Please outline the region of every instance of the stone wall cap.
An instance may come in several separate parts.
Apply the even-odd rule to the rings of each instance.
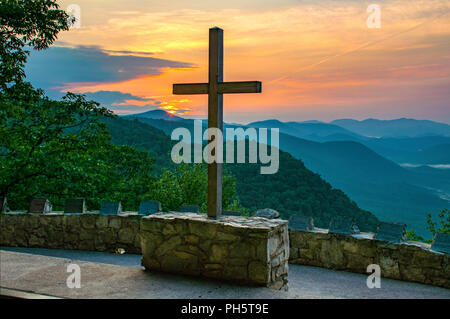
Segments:
[[[268,219],[260,217],[227,216],[222,216],[218,219],[210,218],[205,214],[187,213],[170,212],[168,213],[157,213],[153,215],[142,217],[142,221],[159,219],[162,220],[172,220],[176,219],[181,220],[186,220],[203,222],[213,224],[243,228],[248,228],[266,230],[271,230],[277,227],[288,224],[288,220],[274,219]]]
[[[95,211],[87,211],[81,214],[84,215],[98,215],[101,213],[97,210],[93,210]]]
[[[353,234],[352,237],[360,239],[374,239],[375,234],[370,232],[362,232],[358,234]]]
[[[23,210],[24,211],[12,211],[3,213],[3,215],[21,215],[42,216],[74,216],[72,215],[79,216],[90,216],[88,215],[100,216],[99,211],[87,211],[83,213],[66,213],[63,211],[53,211],[49,213],[42,214],[38,213],[31,213],[27,211]],[[134,216],[143,216],[138,214],[138,212],[130,211],[126,211],[128,212],[122,212],[116,215],[106,215],[109,216],[119,216],[123,217]]]
[[[2,215],[24,215],[29,213],[25,210],[17,210],[15,211],[11,211],[2,213]]]
[[[290,228],[289,230],[295,232],[315,233],[322,234],[326,234],[328,233],[328,229],[319,228],[317,227],[312,228],[314,229],[306,230],[294,229]]]
[[[31,213],[27,211],[23,210],[24,211],[13,211],[2,213],[2,215],[20,215],[39,216],[57,216],[64,215],[64,213],[59,211],[53,211],[50,213],[44,213],[46,214],[40,213]]]
[[[328,233],[328,229],[318,228],[319,227],[315,227],[309,232],[320,233]]]
[[[122,212],[116,215],[119,216],[125,217],[130,216],[143,216],[141,215],[137,212],[129,211],[125,211],[127,212]]]
[[[64,212],[62,211],[53,211],[48,213],[42,214],[39,215],[51,216],[55,216],[64,215]]]
[[[429,250],[431,250],[431,246],[430,244],[414,241],[404,241],[403,244],[406,245],[413,246]]]

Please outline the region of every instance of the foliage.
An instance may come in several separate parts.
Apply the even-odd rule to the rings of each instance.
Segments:
[[[68,29],[70,22],[66,13],[59,9],[55,1],[45,0],[8,0],[0,2],[0,62],[0,197],[7,196],[11,207],[18,209],[26,209],[31,198],[37,196],[49,197],[56,208],[61,208],[65,197],[85,197],[90,208],[99,207],[101,199],[121,200],[125,207],[136,208],[142,195],[147,192],[154,179],[150,174],[153,162],[147,152],[125,145],[119,146],[112,143],[109,131],[104,122],[106,118],[113,118],[112,112],[93,101],[87,101],[84,96],[69,93],[60,101],[54,101],[45,96],[43,90],[35,90],[30,84],[23,81],[25,76],[24,67],[29,53],[28,48],[39,50],[45,49],[53,43],[59,31]]]
[[[82,151],[87,152],[90,145],[96,146],[107,139],[108,134],[104,127],[96,124],[98,117],[110,114],[108,110],[99,107],[94,103],[86,101],[81,97],[70,94],[65,97],[64,101],[58,102],[53,101],[44,96],[43,92],[34,90],[30,85],[23,84],[20,91],[16,89],[0,95],[0,102],[2,106],[0,113],[0,142],[1,152],[0,163],[2,171],[1,178],[0,195],[5,196],[11,188],[27,180],[44,176],[50,177],[60,173],[56,169],[61,169],[62,157],[67,157],[74,151]],[[78,135],[71,132],[76,129],[78,130]]]
[[[29,52],[28,47],[38,50],[48,48],[55,40],[58,33],[63,30],[68,30],[71,22],[73,22],[63,10],[59,10],[59,7],[56,1],[48,0],[2,0],[0,3],[0,92],[4,91],[10,86],[22,82],[25,76],[24,68]]]
[[[205,164],[179,164],[170,169],[168,168],[163,171],[160,177],[152,186],[152,188],[148,195],[149,198],[160,201],[165,211],[176,210],[185,204],[199,205],[200,211],[206,213],[207,209],[208,183],[207,168]],[[236,195],[234,178],[225,173],[223,179],[223,209],[236,210],[240,211],[244,209],[240,206]]]
[[[105,118],[101,121],[106,124],[111,136],[112,142],[118,145],[128,145],[135,148],[148,151],[150,156],[155,159],[153,167],[153,174],[156,176],[160,174],[166,168],[170,165],[170,153],[173,143],[169,138],[158,129],[144,124],[136,120],[127,120],[116,117],[114,118]]]
[[[409,240],[416,241],[420,241],[428,243],[431,243],[436,234],[437,233],[441,233],[450,234],[450,209],[442,209],[438,215],[439,220],[436,222],[433,221],[430,213],[427,213],[426,216],[427,229],[432,235],[431,239],[426,240],[422,237],[415,234],[413,229],[408,230],[406,233]]]
[[[182,204],[192,204],[199,205],[202,212],[207,212],[207,170],[206,165],[191,165],[183,164],[177,165],[173,163],[170,157],[171,148],[175,143],[166,135],[160,130],[152,126],[147,125],[137,120],[130,118],[129,120],[121,118],[109,118],[104,120],[111,134],[113,142],[120,145],[129,145],[148,152],[155,160],[152,172],[156,179],[154,184],[151,187],[151,191],[144,195],[147,199],[157,200],[161,202],[164,210],[177,210]],[[240,205],[235,189],[236,181],[230,174],[225,171],[223,183],[223,206],[225,210],[239,211],[244,215],[248,215],[249,211]]]
[[[412,241],[425,242],[425,240],[424,238],[420,236],[415,233],[414,229],[409,229],[411,230],[406,230],[406,235],[408,239],[408,240]]]
[[[128,205],[134,207],[138,206],[139,194],[145,193],[153,180],[150,174],[152,163],[147,152],[138,150],[129,146],[118,146],[111,143],[109,131],[101,120],[106,117],[113,117],[111,112],[92,101],[88,101],[82,96],[68,93],[62,101],[53,101],[44,96],[42,92],[34,90],[29,85],[23,84],[20,94],[15,90],[0,95],[0,165],[0,197],[7,196],[12,207],[21,208],[34,196],[48,196],[57,207],[61,207],[63,199],[69,197],[86,197],[91,207],[97,207],[102,199],[122,200],[125,207]]]
[[[433,221],[430,213],[427,213],[426,218],[427,226],[428,224],[427,229],[432,233],[433,237],[439,232],[440,233],[450,234],[450,209],[442,209],[438,215],[439,219],[438,223]]]

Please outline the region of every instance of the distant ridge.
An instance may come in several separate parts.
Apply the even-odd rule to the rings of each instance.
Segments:
[[[184,120],[184,119],[178,116],[171,114],[166,111],[162,110],[153,110],[145,112],[129,115],[122,116],[122,117],[127,118],[138,118],[157,119],[161,119],[171,121],[180,121]]]
[[[320,175],[334,187],[343,191],[362,207],[371,211],[383,220],[403,221],[421,236],[426,236],[424,212],[431,211],[433,215],[441,209],[449,206],[449,201],[443,197],[450,193],[450,183],[444,170],[429,168],[411,169],[402,167],[380,154],[390,154],[395,151],[395,158],[402,159],[402,163],[410,163],[409,158],[421,149],[424,157],[437,150],[439,156],[447,154],[445,145],[450,144],[450,137],[436,136],[409,138],[367,138],[329,123],[282,122],[275,119],[250,123],[249,126],[235,125],[244,128],[275,127],[280,129],[280,148],[303,162],[307,168]],[[184,127],[193,132],[193,120],[173,121],[158,120],[149,118],[136,118],[137,120],[160,129],[168,135],[177,127]],[[250,206],[255,206],[257,202],[268,203],[261,192],[247,190],[248,177],[244,169],[239,176],[245,177],[240,183],[241,199]],[[279,200],[271,206],[281,206]],[[283,198],[291,194],[282,192]],[[289,204],[283,200],[284,209]],[[285,163],[279,166],[288,169]],[[275,196],[269,200],[278,200]],[[293,198],[291,203],[298,203]],[[204,120],[204,130],[207,124]]]
[[[330,124],[334,124],[358,134],[370,137],[417,137],[435,135],[450,136],[450,125],[443,123],[436,122],[428,120],[420,120],[404,118],[390,120],[368,119],[361,121],[350,119],[340,119],[330,122]]]
[[[320,122],[316,121],[298,122],[282,122],[278,120],[274,119],[269,120],[254,122],[247,124],[247,126],[257,128],[279,128],[280,132],[291,135],[296,137],[314,140],[318,138],[337,134],[345,136],[352,137],[355,139],[363,139],[364,137],[354,133],[348,130],[337,125]]]

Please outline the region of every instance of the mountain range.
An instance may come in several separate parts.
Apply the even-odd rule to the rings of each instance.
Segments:
[[[260,175],[260,169],[261,163],[225,164],[224,170],[226,175],[234,175],[236,182],[236,190],[241,204],[251,212],[257,209],[266,208],[273,208],[279,211],[283,218],[288,219],[293,214],[312,216],[316,226],[327,228],[332,218],[338,216],[352,217],[363,231],[375,231],[379,220],[371,213],[360,208],[341,191],[334,188],[319,176],[306,168],[301,160],[296,159],[287,152],[279,151],[281,165],[277,174],[269,175]],[[159,129],[141,122],[148,119],[139,120],[135,119],[128,120],[120,118],[117,119],[105,119],[114,143],[121,145],[125,144],[149,151],[151,157],[155,158],[154,166],[152,171],[157,175],[164,169],[173,169],[175,164],[170,160],[170,154],[172,147],[176,142],[171,140],[169,136]],[[166,124],[170,121],[160,119],[155,122]]]
[[[252,127],[279,128],[280,132],[300,138],[312,141],[319,142],[350,141],[357,142],[366,146],[382,156],[395,162],[401,164],[405,163],[416,164],[450,164],[450,132],[450,126],[445,124],[436,123],[438,129],[446,125],[447,127],[446,135],[425,135],[409,137],[403,137],[407,133],[412,125],[411,123],[405,131],[398,130],[399,134],[390,137],[384,136],[377,138],[358,134],[335,124],[316,122],[283,122],[276,120],[267,120],[247,124],[248,127]],[[424,121],[417,121],[416,130],[424,132],[431,130],[429,121],[425,121],[426,126],[422,127]],[[386,123],[389,129],[393,124],[385,120],[380,123]],[[339,121],[334,121],[331,123],[339,123]]]
[[[341,119],[332,121],[331,123],[347,129],[351,131],[364,136],[379,137],[417,137],[433,135],[441,135],[450,137],[450,125],[427,120],[421,120],[402,118],[401,119],[389,120],[368,119],[361,121],[350,119]]]
[[[381,220],[399,222],[404,222],[422,236],[427,236],[425,225],[425,213],[430,212],[436,215],[440,209],[450,207],[450,170],[438,169],[424,165],[428,164],[445,165],[450,164],[450,126],[442,123],[404,119],[385,121],[369,119],[364,121],[346,120],[338,120],[328,123],[316,121],[300,122],[283,122],[276,120],[269,120],[250,123],[246,125],[224,124],[225,127],[280,128],[280,149],[301,160],[308,169],[318,174],[335,188],[343,191],[362,208],[372,212]],[[134,119],[160,129],[170,136],[173,129],[181,126],[193,130],[193,120],[163,114],[161,110],[124,117],[130,119]],[[205,128],[208,122],[202,121]],[[280,161],[280,168],[284,164]]]
[[[141,118],[154,119],[156,120],[161,119],[169,121],[180,121],[184,120],[184,119],[180,117],[163,110],[153,110],[142,113],[122,116],[125,118],[135,118],[133,117]]]

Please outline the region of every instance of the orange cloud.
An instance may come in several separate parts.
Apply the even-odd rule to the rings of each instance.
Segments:
[[[347,109],[350,116],[355,110],[354,105],[359,105],[361,114],[371,115],[374,109],[392,114],[392,104],[401,101],[403,105],[425,103],[405,91],[408,86],[422,92],[442,92],[437,89],[441,84],[450,82],[450,60],[447,55],[450,38],[449,2],[437,0],[387,1],[381,2],[382,29],[367,29],[366,3],[351,1],[308,1],[296,3],[290,7],[265,4],[258,9],[249,10],[243,5],[234,5],[234,9],[223,9],[211,2],[204,2],[202,11],[185,2],[161,5],[140,2],[125,3],[114,0],[97,4],[91,1],[78,0],[87,16],[82,29],[63,33],[62,40],[70,43],[99,45],[108,50],[142,52],[152,52],[154,56],[177,61],[186,61],[199,67],[184,69],[166,69],[159,75],[142,77],[115,83],[70,83],[65,87],[80,92],[100,90],[118,90],[138,96],[152,97],[161,102],[161,108],[185,114],[206,115],[207,96],[191,96],[184,101],[176,100],[171,93],[172,83],[195,82],[207,82],[208,28],[217,24],[225,30],[225,80],[262,80],[264,92],[260,95],[225,96],[225,117],[240,122],[243,116],[292,118],[292,114],[312,108],[310,114],[323,115],[325,109],[333,117],[344,113],[332,111],[337,108]],[[439,102],[449,98],[448,92],[436,96],[436,114],[449,114]],[[99,12],[103,13],[100,22],[94,15]],[[403,108],[404,114],[408,115],[411,108]],[[144,105],[143,101],[131,101],[137,105]]]

